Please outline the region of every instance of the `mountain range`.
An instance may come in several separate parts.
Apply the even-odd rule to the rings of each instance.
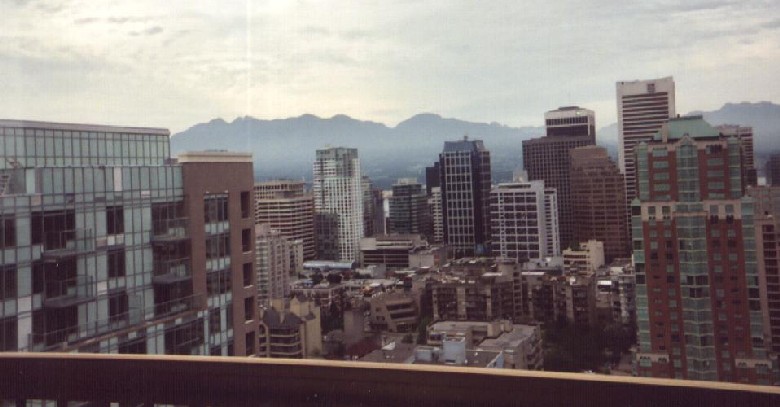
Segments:
[[[453,140],[467,135],[474,139],[482,139],[491,153],[494,180],[498,182],[511,179],[512,172],[521,167],[521,141],[544,135],[544,127],[511,127],[496,123],[477,123],[442,117],[436,114],[425,113],[414,116],[392,127],[377,122],[357,120],[344,115],[322,118],[309,114],[293,118],[265,120],[242,116],[229,123],[221,118],[198,124],[172,136],[171,143],[174,155],[184,151],[218,149],[253,152],[255,171],[257,179],[286,178],[309,178],[316,149],[332,146],[344,146],[358,148],[363,170],[379,187],[387,188],[399,177],[415,177],[424,182],[424,168],[436,160],[445,140]],[[737,124],[753,126],[758,160],[762,160],[762,152],[780,150],[780,106],[769,102],[749,103],[726,104],[718,110],[706,112],[691,112],[702,115],[711,124]],[[607,148],[614,157],[617,150],[617,125],[613,123],[597,130],[597,143]]]

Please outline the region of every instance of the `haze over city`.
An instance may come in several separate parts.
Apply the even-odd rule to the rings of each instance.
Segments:
[[[594,110],[601,125],[616,122],[615,81],[674,75],[679,85],[677,111],[714,110],[726,102],[779,100],[780,90],[771,67],[780,64],[780,18],[774,3],[762,1],[610,2],[561,1],[551,5],[544,2],[355,2],[328,1],[264,2],[110,2],[14,0],[0,4],[0,12],[4,17],[3,40],[0,44],[1,109],[6,117],[55,121],[144,125],[170,128],[174,133],[219,116],[227,120],[246,115],[265,119],[290,117],[310,113],[325,117],[340,114],[394,125],[420,111],[477,122],[498,122],[512,126],[541,126],[543,111],[573,103]]]

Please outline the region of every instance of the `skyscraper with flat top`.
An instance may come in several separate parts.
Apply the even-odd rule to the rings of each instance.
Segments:
[[[318,252],[321,259],[343,261],[357,261],[359,257],[359,242],[364,236],[364,200],[359,158],[357,149],[339,147],[317,150],[313,170],[313,192],[315,199],[315,205]]]
[[[617,166],[609,157],[606,149],[594,145],[576,148],[570,151],[571,159],[571,180],[572,208],[575,241],[584,242],[591,240],[601,241],[604,245],[604,253],[607,263],[619,257],[629,257],[630,243],[627,224],[627,213],[625,203],[625,187],[623,177]]]
[[[574,228],[572,216],[572,196],[570,192],[570,159],[569,152],[572,148],[595,144],[595,115],[593,111],[575,106],[569,106],[553,110],[545,113],[546,136],[524,141],[522,143],[523,164],[530,180],[543,180],[545,187],[554,188],[557,192],[559,219],[559,240],[562,246],[567,246],[573,243],[578,243],[574,239]]]
[[[675,85],[672,76],[658,79],[626,81],[617,82],[618,132],[619,144],[618,148],[619,168],[625,177],[627,204],[636,196],[636,171],[633,152],[635,146],[643,141],[649,141],[667,120],[675,116]]]
[[[491,171],[490,154],[481,140],[470,140],[465,136],[463,140],[445,142],[443,151],[439,157],[440,186],[441,190],[444,233],[445,242],[449,245],[455,257],[471,256],[488,252],[490,239],[489,203],[491,184]]]

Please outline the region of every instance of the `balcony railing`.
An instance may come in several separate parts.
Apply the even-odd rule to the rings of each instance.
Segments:
[[[42,254],[44,258],[51,259],[55,259],[68,256],[77,255],[81,253],[89,252],[95,250],[95,235],[91,229],[75,229],[73,230],[52,231],[44,233],[43,248]]]
[[[132,307],[126,312],[112,316],[106,319],[101,319],[56,330],[39,333],[29,333],[29,346],[19,350],[37,352],[75,350],[86,341],[124,329],[157,323],[165,318],[179,317],[182,313],[190,311],[195,312],[195,306],[203,301],[203,295],[195,295],[188,297],[157,304],[147,307]]]
[[[52,400],[67,406],[69,402],[91,402],[99,405],[113,402],[132,405],[146,404],[207,405],[233,406],[238,405],[452,405],[570,406],[647,406],[670,405],[743,406],[780,406],[780,388],[737,384],[527,371],[508,369],[480,369],[444,366],[385,364],[357,362],[219,357],[110,355],[100,354],[0,353],[0,403],[23,405],[29,400]]]
[[[188,238],[187,232],[189,223],[187,218],[177,218],[173,219],[166,219],[158,220],[153,222],[153,229],[151,235],[151,239],[152,243],[163,243],[180,241]]]
[[[96,285],[94,279],[89,276],[75,276],[77,277],[65,280],[45,280],[43,304],[45,308],[65,308],[85,302],[95,297],[96,293]]]
[[[179,259],[165,260],[154,261],[154,270],[153,283],[158,284],[171,284],[187,280],[192,277],[189,258],[183,258]]]

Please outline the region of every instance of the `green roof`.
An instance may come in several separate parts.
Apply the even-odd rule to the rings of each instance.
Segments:
[[[669,119],[668,121],[654,137],[655,140],[661,140],[661,133],[668,134],[668,140],[680,139],[687,135],[692,138],[696,139],[701,138],[711,138],[719,136],[720,132],[704,120],[701,115],[682,117]]]

